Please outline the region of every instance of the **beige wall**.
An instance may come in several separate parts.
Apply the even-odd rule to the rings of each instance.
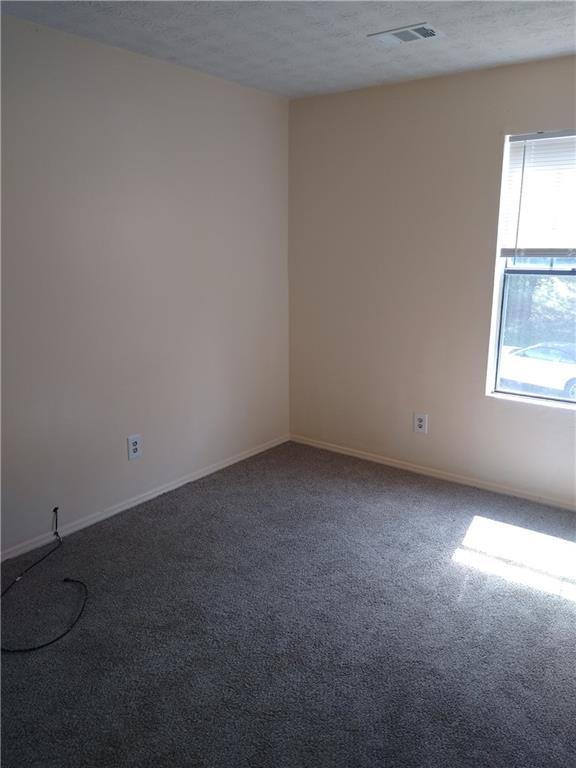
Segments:
[[[291,417],[293,434],[429,468],[568,505],[574,502],[575,452],[575,412],[485,397],[485,391],[503,140],[505,134],[545,129],[563,129],[575,126],[575,59],[565,58],[302,100],[291,103],[290,226],[291,340]],[[430,430],[427,436],[412,434],[412,411],[430,414]]]
[[[288,433],[287,163],[287,104],[281,99],[150,59],[8,18],[4,19],[3,233],[4,331],[4,469],[3,550],[11,551],[49,531],[51,507],[61,506],[61,521],[68,528],[130,503],[142,495],[284,436]],[[131,433],[143,434],[144,457],[129,464],[125,439]]]
[[[281,99],[143,57],[8,18],[4,20],[3,99],[3,326],[4,468],[3,552],[13,553],[47,538],[52,506],[61,505],[64,530],[71,530],[285,436],[288,430],[287,106]],[[291,350],[292,432],[297,436],[566,504],[574,502],[575,419],[568,410],[486,398],[485,391],[502,144],[505,133],[574,126],[574,60],[563,59],[296,101],[291,106]],[[137,431],[144,437],[144,458],[127,462],[125,437]],[[430,434],[415,436],[410,425],[414,409],[430,413]]]

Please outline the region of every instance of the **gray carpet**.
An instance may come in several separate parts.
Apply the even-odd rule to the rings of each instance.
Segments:
[[[228,768],[574,768],[576,764],[576,603],[482,573],[450,560],[475,514],[572,540],[576,539],[575,514],[288,443],[67,537],[63,547],[7,595],[4,606],[4,643],[43,640],[62,627],[79,606],[74,588],[59,583],[63,575],[88,582],[91,596],[81,622],[62,642],[36,654],[3,657],[3,768],[177,767]],[[38,550],[3,565],[6,580],[39,555]]]

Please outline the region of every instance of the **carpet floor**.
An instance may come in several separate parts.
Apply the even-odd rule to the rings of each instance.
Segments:
[[[4,644],[38,642],[59,631],[78,608],[78,591],[60,581],[66,576],[82,579],[89,585],[89,599],[81,622],[59,643],[33,654],[3,655],[2,768],[169,768],[574,768],[576,764],[576,602],[452,560],[476,516],[575,542],[576,514],[289,443],[178,489],[68,537],[61,548],[8,593],[3,604]],[[42,553],[38,550],[3,564],[5,583]]]

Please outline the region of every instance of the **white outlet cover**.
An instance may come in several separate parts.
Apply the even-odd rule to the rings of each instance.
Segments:
[[[128,457],[130,461],[131,460],[138,458],[142,455],[142,439],[140,435],[132,435],[127,438]]]
[[[427,434],[428,430],[428,414],[420,413],[413,413],[413,431],[417,433]]]

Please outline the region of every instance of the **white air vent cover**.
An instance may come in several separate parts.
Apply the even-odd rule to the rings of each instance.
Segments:
[[[399,44],[436,38],[445,36],[439,30],[435,29],[428,24],[424,22],[403,27],[386,30],[382,32],[369,34],[368,37],[388,46],[395,46]]]

